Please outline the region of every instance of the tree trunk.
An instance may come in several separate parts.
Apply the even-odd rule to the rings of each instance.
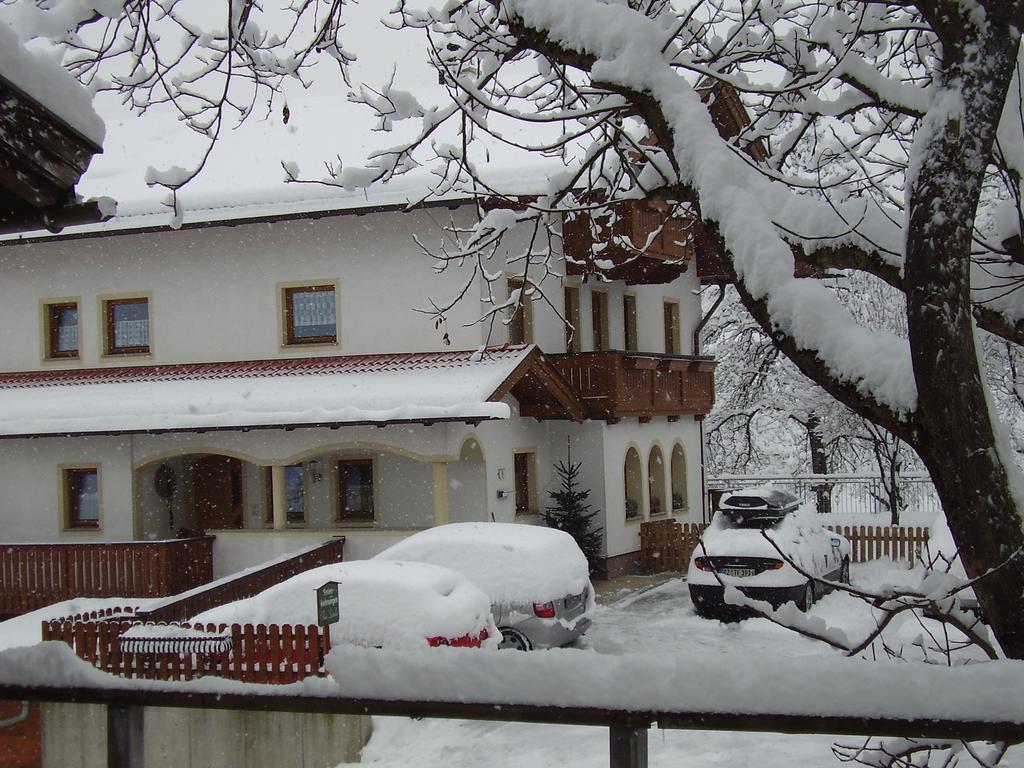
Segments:
[[[806,429],[811,462],[811,473],[817,475],[825,475],[829,473],[827,449],[820,433],[820,419],[814,414],[809,414],[806,423],[801,422]],[[816,481],[813,487],[815,495],[817,513],[822,514],[827,514],[831,512],[831,496],[832,484],[825,482]]]
[[[919,170],[912,182],[905,268],[909,339],[918,391],[918,407],[913,420],[917,439],[913,444],[929,470],[968,574],[975,577],[1001,565],[999,572],[979,582],[975,590],[1003,650],[1012,658],[1024,658],[1024,611],[1020,610],[1024,591],[1023,524],[995,438],[977,355],[970,309],[969,254],[981,183],[1016,57],[1020,34],[992,20],[972,41],[981,49],[967,52],[946,44],[942,86],[953,100],[962,99],[963,111],[933,117],[922,126],[927,144],[919,154]],[[938,19],[937,24],[963,23],[961,18]]]

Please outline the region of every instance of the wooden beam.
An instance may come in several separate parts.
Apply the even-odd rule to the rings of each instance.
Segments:
[[[441,525],[449,522],[448,464],[444,462],[432,462],[432,482],[434,513],[434,525]]]
[[[181,686],[144,681],[116,680],[118,687],[44,686],[0,684],[0,700],[60,701],[128,706],[154,706],[251,711],[306,712],[328,714],[360,714],[585,725],[642,729],[655,722],[659,728],[677,729],[874,736],[1024,742],[1024,722],[1009,716],[1003,720],[975,720],[966,712],[943,719],[882,717],[862,714],[790,714],[779,712],[636,711],[631,709],[460,701],[420,701],[350,698],[338,695],[280,694],[262,692],[194,691]]]
[[[648,768],[648,728],[612,726],[609,731],[610,768]]]

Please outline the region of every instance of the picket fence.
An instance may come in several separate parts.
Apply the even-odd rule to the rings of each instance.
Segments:
[[[642,523],[640,527],[640,567],[646,573],[685,571],[706,527],[706,523],[682,523],[672,520],[662,520]],[[826,526],[850,540],[852,547],[852,562],[857,563],[880,559],[915,562],[929,538],[929,529],[925,527],[858,526]]]
[[[323,661],[330,649],[329,628],[320,628],[315,625],[257,625],[185,623],[163,624],[143,623],[133,617],[131,608],[114,608],[106,610],[46,621],[42,625],[42,639],[63,641],[73,649],[76,655],[101,670],[119,677],[178,681],[207,676],[216,676],[250,683],[287,684],[312,676],[325,676]],[[145,636],[127,638],[123,635],[134,627],[145,627]]]

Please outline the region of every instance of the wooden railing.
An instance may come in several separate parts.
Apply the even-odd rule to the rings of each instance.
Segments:
[[[286,684],[312,676],[324,676],[323,661],[331,647],[329,627],[321,629],[315,625],[276,625],[202,624],[146,625],[148,633],[158,635],[162,625],[175,636],[162,641],[158,636],[129,640],[122,635],[140,624],[139,620],[114,618],[96,621],[85,621],[67,618],[42,622],[42,639],[63,641],[72,648],[77,656],[103,671],[120,677],[180,681],[206,676],[224,677],[244,682],[268,684]],[[212,650],[202,648],[210,632],[224,636],[223,650]],[[201,639],[190,645],[186,635],[191,629]]]
[[[646,573],[669,572],[685,572],[707,524],[701,523],[682,523],[672,520],[643,522],[640,527],[640,567]],[[929,538],[929,529],[920,527],[910,528],[886,526],[825,526],[849,539],[852,546],[852,562],[856,563],[879,559],[914,562]]]
[[[584,401],[590,418],[617,419],[630,416],[644,418],[661,415],[672,417],[708,414],[714,403],[714,362],[707,358],[605,351],[549,355],[549,359]]]
[[[255,595],[272,586],[309,569],[343,561],[345,537],[338,536],[317,547],[258,569],[246,572],[234,577],[223,580],[205,589],[196,590],[151,610],[140,612],[139,616],[143,621],[160,623],[183,622],[203,612],[219,606]]]
[[[186,591],[211,581],[213,570],[213,536],[154,542],[19,544],[0,544],[0,615],[18,615],[61,601],[77,597],[163,597]]]
[[[565,216],[562,225],[563,243],[568,275],[599,273],[613,280],[624,280],[628,285],[669,283],[679,277],[698,253],[697,243],[704,239],[703,229],[693,216],[680,217],[671,215],[671,206],[662,201],[650,199],[624,201],[612,204],[611,212],[595,216],[582,212]],[[595,237],[600,247],[595,249]]]

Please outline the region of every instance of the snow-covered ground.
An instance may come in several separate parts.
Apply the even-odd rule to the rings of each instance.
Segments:
[[[362,755],[362,764],[384,768],[443,768],[589,768],[608,764],[608,732],[605,728],[473,721],[376,717],[374,721],[374,734]],[[690,648],[702,651],[796,657],[836,653],[825,646],[757,618],[730,625],[697,617],[692,608],[684,581],[673,578],[660,585],[640,591],[613,592],[605,596],[581,648],[543,652],[572,654],[590,651],[606,654],[654,653],[679,654]],[[833,743],[858,744],[864,739],[815,735],[786,735],[706,731],[651,730],[648,742],[651,768],[693,768],[756,765],[760,768],[781,768],[843,765],[832,753]],[[874,625],[869,608],[849,595],[830,594],[814,606],[811,613],[857,638]],[[901,582],[906,575],[901,566],[880,562],[854,567],[854,581],[863,587]],[[922,634],[920,626],[909,617],[885,634],[891,647],[902,647],[908,657],[920,658],[915,642]],[[1011,750],[1001,765],[1014,768],[1024,767],[1024,749]],[[959,765],[968,766],[974,763],[964,755]]]
[[[482,685],[484,699],[513,685],[519,674],[544,669],[546,677],[527,675],[531,686],[521,686],[511,700],[551,699],[564,691],[587,690],[586,701],[655,702],[689,701],[716,702],[713,670],[723,669],[723,695],[729,688],[734,702],[739,674],[747,676],[750,693],[740,688],[741,699],[755,711],[766,702],[765,679],[774,680],[768,699],[798,709],[821,698],[809,694],[809,703],[793,696],[834,679],[838,690],[849,690],[848,702],[877,702],[879,710],[911,714],[935,706],[969,714],[971,701],[997,712],[1020,712],[1016,668],[999,667],[970,690],[934,675],[903,677],[904,683],[886,693],[881,688],[892,678],[882,666],[923,669],[919,659],[925,651],[939,665],[943,656],[927,650],[929,626],[904,613],[886,632],[886,645],[906,658],[907,662],[841,662],[835,650],[759,619],[729,624],[699,618],[693,611],[685,583],[677,577],[652,587],[605,590],[591,629],[577,648],[534,652],[528,657],[513,652],[437,651],[434,678],[413,658],[360,648],[343,649],[332,667],[339,689],[357,696],[368,685],[374,692],[394,688],[399,699],[420,688],[424,696],[449,694],[441,690],[454,678]],[[383,718],[374,718],[374,735],[362,754],[362,765],[396,768],[415,765],[421,768],[590,768],[608,764],[608,732],[605,728],[431,719]],[[649,740],[651,768],[756,765],[760,768],[840,765],[831,745],[863,743],[863,739],[822,735],[801,736],[707,731],[651,731]],[[0,673],[17,682],[23,668],[18,654],[33,653],[49,657],[56,671],[35,682],[52,685],[94,684],[102,674],[69,658],[64,647],[15,650],[17,646],[37,643],[39,622],[44,617],[104,607],[109,601],[75,600],[0,625],[0,660],[8,665]],[[855,640],[871,630],[875,621],[869,606],[845,594],[830,594],[815,604],[810,615]],[[854,585],[869,588],[908,582],[908,571],[899,564],[877,562],[853,567]],[[209,678],[187,684],[197,690],[228,690],[239,683]],[[1016,748],[1001,763],[1008,768],[1024,768],[1024,748]],[[317,695],[333,695],[314,679],[305,692]],[[622,680],[646,679],[643,690],[629,690]],[[554,669],[587,676],[555,681]],[[630,676],[603,673],[634,665]],[[964,768],[975,764],[964,754],[958,765]],[[690,668],[678,663],[692,652]],[[156,687],[167,684],[145,681],[136,685]],[[686,689],[685,681],[691,679],[700,690]]]

